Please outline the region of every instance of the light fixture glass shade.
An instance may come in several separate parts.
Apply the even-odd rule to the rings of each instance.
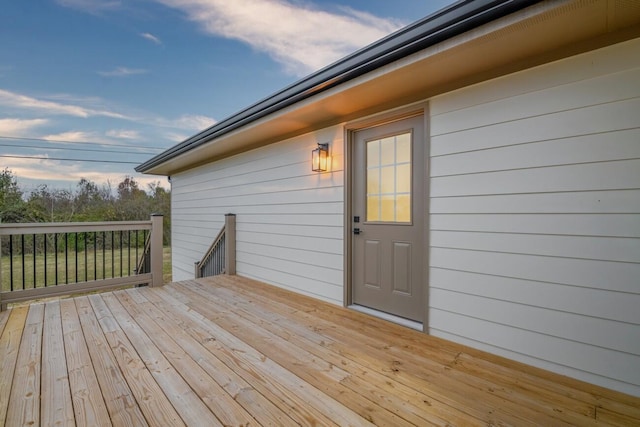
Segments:
[[[312,151],[312,170],[318,172],[322,172],[327,171],[328,167],[328,144],[322,144],[318,143],[318,147]]]

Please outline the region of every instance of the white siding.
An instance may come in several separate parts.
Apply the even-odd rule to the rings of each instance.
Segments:
[[[257,149],[209,164],[172,176],[172,205],[173,277],[177,280],[192,278],[194,262],[200,259],[224,224],[224,213],[234,213],[237,217],[237,273],[338,304],[343,302],[343,174],[343,139],[342,126],[336,126]],[[319,143],[329,142],[332,167],[329,173],[312,172],[310,162],[312,149]]]
[[[459,90],[431,100],[430,221],[430,270],[429,327],[432,334],[624,392],[640,396],[640,54],[640,40],[635,40]]]

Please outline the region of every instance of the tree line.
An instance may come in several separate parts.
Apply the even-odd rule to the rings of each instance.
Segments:
[[[145,192],[133,177],[127,176],[114,188],[110,183],[100,185],[84,178],[80,179],[74,190],[54,189],[45,184],[40,185],[27,194],[21,190],[17,182],[16,175],[6,167],[0,173],[0,223],[67,222],[86,222],[148,220],[151,213],[161,213],[164,217],[164,233],[163,240],[165,245],[170,245],[170,192],[156,183],[149,184]]]

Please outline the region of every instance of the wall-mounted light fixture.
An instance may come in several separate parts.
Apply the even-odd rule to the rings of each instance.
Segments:
[[[329,143],[318,143],[317,148],[312,151],[312,171],[318,172],[322,172],[327,171],[328,167],[328,151]]]

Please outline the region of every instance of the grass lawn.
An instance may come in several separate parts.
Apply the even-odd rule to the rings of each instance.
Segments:
[[[58,284],[89,281],[106,278],[128,276],[133,274],[137,264],[135,249],[112,252],[99,250],[95,252],[91,250],[77,252],[69,250],[65,258],[65,253],[48,253],[46,259],[46,283],[50,286],[56,283],[56,262],[58,267]],[[29,254],[24,256],[24,288],[28,289],[45,286],[45,258],[43,254],[37,254],[34,260],[34,256]],[[14,289],[23,289],[23,271],[22,256],[13,256],[13,275]],[[0,266],[2,274],[2,291],[10,291],[11,275],[10,258],[3,254]],[[163,247],[163,279],[165,283],[171,282],[171,247]],[[34,274],[34,261],[35,261],[35,277]],[[140,250],[137,256],[141,256]]]

